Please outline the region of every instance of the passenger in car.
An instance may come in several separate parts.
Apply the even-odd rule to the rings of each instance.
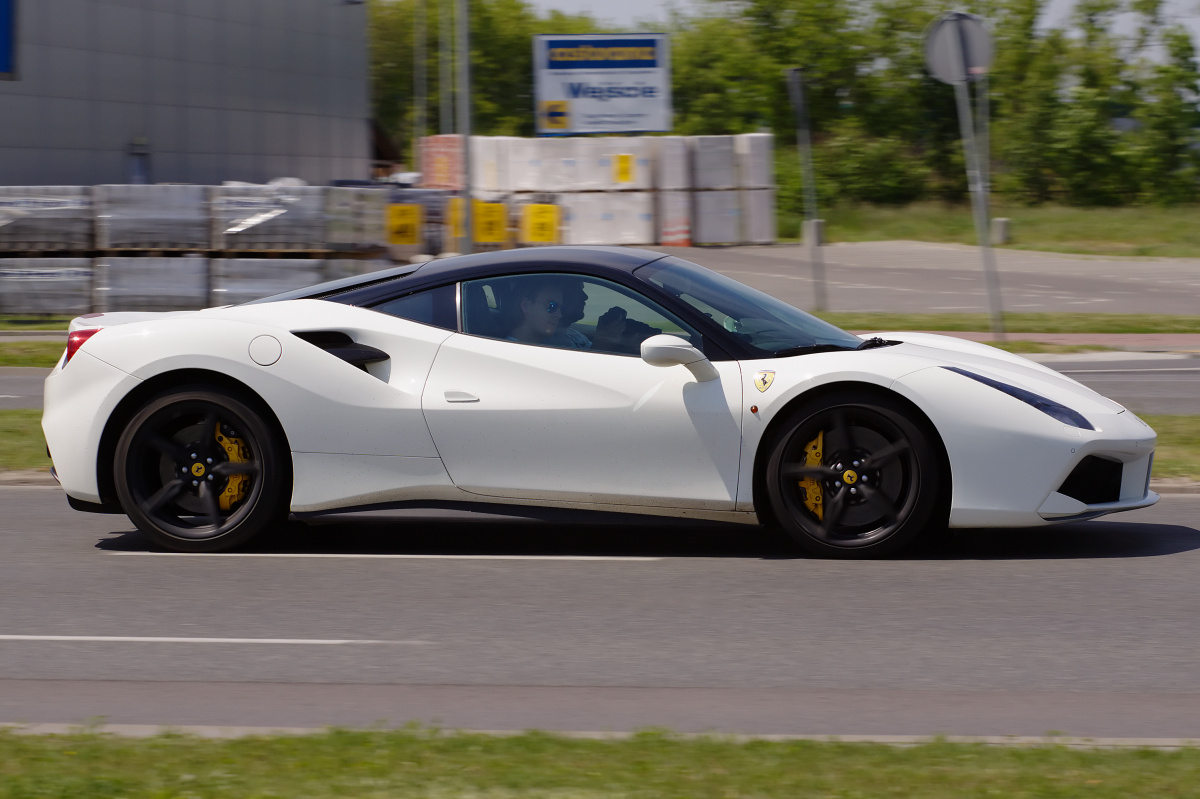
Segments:
[[[560,287],[549,284],[539,284],[531,282],[521,286],[515,296],[520,313],[519,320],[507,337],[509,341],[547,346],[555,346],[554,339],[559,330],[560,323],[563,313],[563,293]]]

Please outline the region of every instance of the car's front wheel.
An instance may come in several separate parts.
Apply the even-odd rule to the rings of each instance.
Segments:
[[[288,496],[285,451],[269,423],[250,404],[237,397],[199,385],[173,390],[153,398],[132,417],[117,444],[113,469],[117,493],[124,510],[138,528],[163,547],[185,552],[210,552],[228,549],[245,542],[286,513]]]
[[[882,396],[865,398],[843,393],[830,395],[799,408],[792,413],[775,439],[767,465],[767,490],[776,522],[798,543],[810,552],[827,557],[852,558],[874,557],[896,552],[939,521],[942,479],[932,437],[896,402]]]

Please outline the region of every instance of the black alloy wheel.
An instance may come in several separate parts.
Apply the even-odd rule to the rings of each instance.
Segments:
[[[934,521],[940,510],[942,481],[931,435],[907,417],[903,406],[882,396],[865,398],[838,393],[796,410],[777,438],[767,466],[767,490],[777,522],[800,546],[823,557],[864,558],[892,554],[911,542]]]
[[[214,552],[236,547],[286,515],[289,494],[288,475],[279,439],[260,414],[240,398],[205,387],[187,387],[165,393],[148,402],[129,422],[117,444],[114,467],[115,482],[120,503],[137,528],[163,547],[184,552]]]

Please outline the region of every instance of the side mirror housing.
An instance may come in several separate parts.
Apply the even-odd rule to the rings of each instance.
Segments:
[[[705,382],[716,379],[720,374],[704,354],[680,337],[666,334],[660,334],[647,338],[642,342],[640,350],[642,359],[650,365],[664,367],[682,365],[690,370],[698,382]]]

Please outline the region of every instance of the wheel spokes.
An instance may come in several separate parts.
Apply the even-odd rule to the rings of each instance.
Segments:
[[[824,514],[822,525],[828,533],[832,533],[834,528],[840,520],[846,508],[847,491],[844,487],[835,493],[829,502],[825,505]]]
[[[911,446],[907,440],[901,439],[878,451],[870,453],[866,458],[866,462],[874,467],[879,467],[888,463],[904,453],[910,450]]]
[[[232,461],[228,461],[216,465],[210,470],[214,475],[221,476],[226,476],[238,474],[243,474],[256,475],[261,471],[257,461],[244,461],[240,462]]]
[[[149,446],[169,458],[176,460],[183,460],[184,452],[184,448],[182,444],[161,435],[152,435],[147,437],[146,442]]]
[[[854,437],[851,431],[851,425],[848,423],[845,410],[839,407],[833,411],[834,431],[841,440],[843,448],[850,449],[855,449]]]
[[[837,477],[839,473],[831,467],[822,465],[815,466],[794,464],[786,467],[782,471],[783,477],[790,479],[801,479],[805,478],[824,479],[833,479]]]
[[[865,484],[860,484],[859,489],[867,503],[883,514],[888,525],[893,524],[898,517],[896,509],[892,505],[879,490]]]
[[[205,507],[205,517],[208,525],[214,529],[219,529],[221,520],[217,496],[206,481],[200,485],[199,493]]]
[[[174,479],[163,485],[153,494],[140,504],[144,512],[151,514],[155,513],[168,502],[173,499],[179,494],[183,487],[183,481],[179,479]]]

